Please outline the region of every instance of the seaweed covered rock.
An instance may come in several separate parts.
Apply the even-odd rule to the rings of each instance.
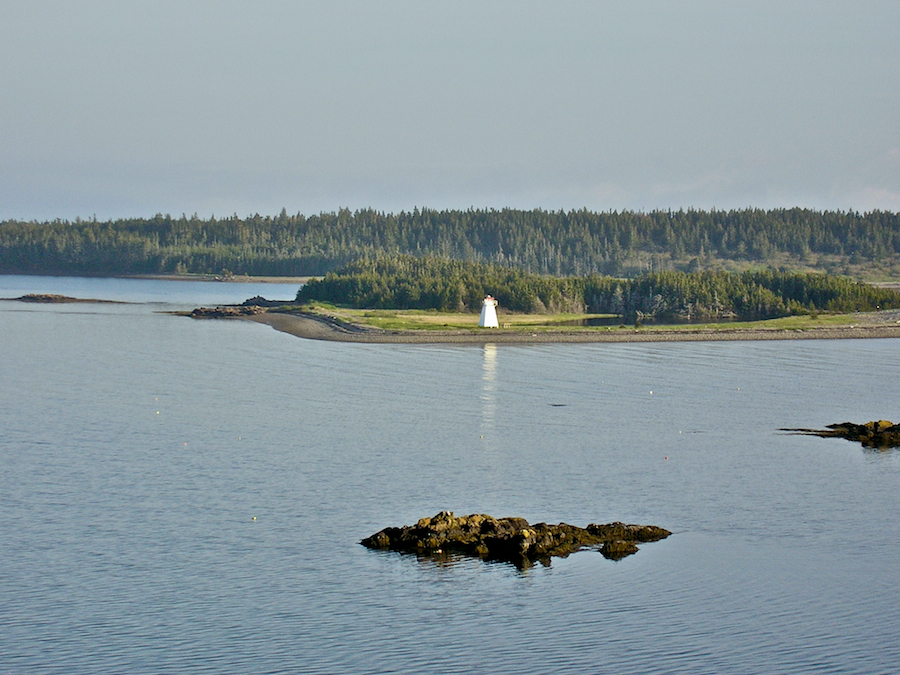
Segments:
[[[886,448],[893,447],[900,447],[900,426],[886,420],[872,421],[863,424],[855,424],[847,422],[827,426],[833,435],[862,443],[866,447]]]
[[[828,425],[823,430],[811,429],[781,429],[791,432],[822,437],[835,437],[860,442],[863,446],[871,448],[895,448],[900,447],[900,425],[896,425],[886,419],[859,424],[846,422]]]
[[[420,554],[462,553],[487,559],[511,562],[521,567],[529,565],[534,561],[548,562],[552,556],[564,557],[575,551],[587,548],[596,548],[607,558],[617,560],[636,552],[638,543],[655,541],[669,536],[670,532],[656,526],[628,525],[617,522],[603,525],[591,524],[584,528],[566,524],[550,525],[543,523],[532,525],[522,518],[497,518],[482,514],[457,517],[451,512],[443,511],[432,517],[419,520],[415,525],[386,528],[359,542],[369,548]]]

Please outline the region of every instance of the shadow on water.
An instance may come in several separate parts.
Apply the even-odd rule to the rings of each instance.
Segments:
[[[623,553],[615,549],[607,550],[600,546],[586,546],[576,550],[562,554],[549,555],[531,559],[525,555],[511,559],[506,559],[494,557],[483,557],[453,550],[408,552],[404,551],[371,549],[372,553],[376,555],[397,556],[403,558],[414,558],[423,569],[449,569],[470,565],[477,562],[486,565],[504,567],[523,573],[534,568],[552,568],[552,557],[563,559],[575,554],[598,554],[607,560],[615,562],[634,554],[633,549]]]

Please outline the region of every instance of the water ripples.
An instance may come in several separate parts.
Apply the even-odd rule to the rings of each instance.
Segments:
[[[900,597],[894,572],[900,538],[900,453],[870,453],[843,441],[778,434],[777,428],[888,416],[897,403],[896,341],[497,346],[341,345],[299,340],[259,325],[239,322],[193,322],[130,306],[90,317],[55,311],[3,313],[0,405],[3,556],[0,560],[0,672],[305,673],[601,673],[890,672],[900,655],[882,629],[900,620]],[[462,557],[422,558],[370,551],[356,542],[383,527],[410,523],[444,509],[576,524],[620,519],[666,526],[676,534],[616,563],[586,551],[526,570]]]

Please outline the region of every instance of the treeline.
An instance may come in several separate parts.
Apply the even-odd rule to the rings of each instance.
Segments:
[[[303,286],[297,294],[297,302],[321,301],[373,309],[433,309],[443,311],[479,311],[485,294],[492,294],[506,311],[533,313],[568,311],[618,314],[623,316],[694,319],[715,318],[764,319],[803,313],[868,311],[900,307],[900,293],[837,277],[815,274],[794,274],[773,270],[739,273],[709,271],[696,273],[669,271],[645,274],[629,280],[596,275],[576,277],[546,277],[491,263],[471,263],[431,257],[396,256],[388,258],[362,259]]]
[[[878,210],[866,213],[797,209],[768,210],[615,212],[520,210],[419,210],[391,214],[369,210],[333,212],[310,216],[293,215],[211,218],[157,216],[147,219],[33,222],[7,221],[0,223],[0,273],[103,275],[163,273],[223,273],[293,276],[320,275],[361,258],[388,255],[436,256],[471,262],[489,262],[538,274],[634,276],[647,271],[679,270],[692,271],[721,267],[721,261],[760,263],[791,261],[846,272],[842,265],[872,262],[900,265],[900,214]]]

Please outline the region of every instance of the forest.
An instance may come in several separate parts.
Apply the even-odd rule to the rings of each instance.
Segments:
[[[209,218],[161,215],[150,218],[32,222],[9,220],[0,223],[0,273],[91,275],[170,274],[174,273],[281,276],[319,276],[365,258],[400,255],[431,256],[469,262],[490,263],[535,274],[563,276],[607,275],[625,277],[669,271],[744,270],[762,266],[850,275],[860,278],[900,278],[900,214],[889,212],[820,211],[801,209],[747,209],[737,210],[620,211],[464,210],[417,209],[393,214],[367,209],[352,212],[346,209],[311,216],[291,215]]]
[[[900,292],[871,286],[842,277],[768,270],[748,271],[740,273],[717,271],[692,272],[668,271],[648,273],[628,279],[597,275],[550,277],[492,263],[472,263],[441,258],[404,255],[361,260],[304,285],[297,294],[297,302],[321,301],[373,309],[433,309],[443,311],[478,311],[486,294],[494,295],[503,310],[528,313],[585,312],[663,319],[730,319],[753,320],[825,312],[870,311],[900,307]]]

